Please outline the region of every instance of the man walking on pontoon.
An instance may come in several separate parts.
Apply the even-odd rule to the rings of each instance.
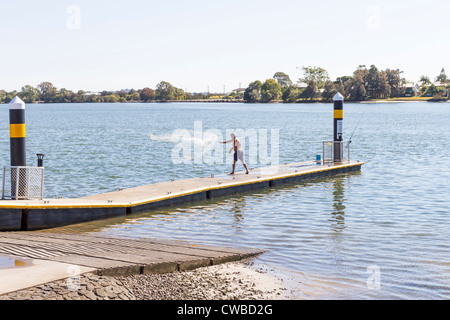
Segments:
[[[231,140],[221,142],[219,142],[224,144],[232,142],[233,144],[233,148],[229,150],[232,151],[230,150],[234,150],[234,159],[233,163],[232,172],[229,174],[232,175],[235,173],[235,168],[237,160],[239,159],[245,168],[246,170],[246,174],[249,174],[249,171],[244,159],[244,151],[242,150],[242,146],[240,140],[236,137],[234,133],[231,133]]]

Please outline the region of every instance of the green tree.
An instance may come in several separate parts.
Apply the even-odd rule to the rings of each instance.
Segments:
[[[309,83],[308,84],[312,81],[316,84],[313,85],[319,89],[323,89],[325,82],[329,80],[329,77],[328,72],[324,69],[320,67],[315,67],[317,66],[311,67],[302,67],[302,71],[304,75],[302,79],[300,77],[299,82]]]
[[[283,87],[291,86],[292,84],[292,82],[289,76],[286,74],[282,72],[276,72],[273,77],[280,86]]]
[[[421,83],[421,86],[427,85],[431,84],[430,78],[428,76],[422,75],[420,78],[419,82]]]
[[[4,103],[5,101],[6,95],[6,91],[4,90],[0,90],[0,103]]]
[[[352,80],[352,77],[350,76],[343,76],[341,77],[337,77],[336,82],[335,80],[335,84],[342,83],[344,83],[349,80]]]
[[[128,93],[124,90],[119,90],[121,91],[118,91],[115,93],[119,95],[119,97],[123,98],[122,97],[126,99],[128,95]],[[107,93],[106,95],[110,94],[112,93],[105,92]],[[103,95],[103,92],[102,93]]]
[[[365,87],[365,80],[364,78],[367,71],[364,66],[360,66],[354,73],[352,81],[347,81],[350,82],[351,86],[349,86],[347,91],[348,97],[349,100],[356,101],[363,101],[367,99],[367,93]]]
[[[378,93],[380,98],[387,98],[391,96],[391,87],[388,81],[388,79],[387,75],[385,71],[381,71],[379,75],[379,91]]]
[[[119,102],[119,100],[121,97],[117,94],[109,94],[111,95],[107,95],[103,97],[103,101],[109,103],[115,103]]]
[[[423,75],[420,77],[419,84],[420,82],[420,87],[419,89],[422,96],[426,95],[426,92],[428,88],[431,84],[430,78],[427,76]]]
[[[267,103],[268,102],[279,99],[281,95],[281,87],[279,83],[273,79],[267,79],[261,87],[261,102]]]
[[[318,95],[319,90],[324,88],[325,83],[329,80],[328,72],[324,69],[320,67],[313,66],[315,67],[309,67],[302,67],[303,77],[299,79],[299,82],[307,83],[306,89],[302,92],[301,97],[312,100]]]
[[[141,100],[145,101],[154,100],[155,98],[155,94],[154,90],[151,89],[147,87],[143,89],[140,95]]]
[[[42,82],[37,86],[40,92],[40,95],[39,99],[45,102],[54,102],[58,93],[56,87],[54,87],[52,83],[48,82]]]
[[[174,99],[177,100],[186,100],[186,96],[184,90],[175,87],[175,92]]]
[[[40,93],[38,89],[33,87],[29,85],[24,85],[26,86],[23,86],[19,94],[19,97],[26,103],[32,103],[36,102],[39,98],[39,93]]]
[[[385,71],[379,71],[375,65],[371,65],[370,69],[363,72],[364,76],[365,89],[367,94],[369,98],[375,99],[380,98],[388,98],[391,94],[391,90],[386,73]]]
[[[406,79],[401,76],[403,72],[398,69],[394,70],[387,69],[385,72],[386,73],[387,81],[390,87],[391,92],[390,95],[392,97],[398,97],[404,94],[405,90],[404,86],[406,83]]]
[[[63,88],[61,88],[53,100],[53,102],[66,103],[73,102],[74,98],[76,95],[73,91]]]
[[[155,93],[156,99],[159,100],[165,101],[170,100],[174,100],[175,98],[176,88],[171,85],[170,83],[163,81],[157,85]]]
[[[93,94],[87,96],[85,102],[94,103],[101,102],[102,100],[101,101],[101,96]]]
[[[140,99],[140,94],[137,92],[135,91],[131,93],[127,96],[127,100],[132,101],[139,101]],[[119,97],[120,99],[120,96]]]
[[[78,90],[78,91],[74,96],[72,99],[72,102],[79,103],[84,103],[89,102],[89,98],[87,94],[86,95],[86,91],[82,90]]]
[[[335,84],[331,81],[327,81],[324,86],[324,90],[322,94],[322,98],[326,101],[332,101],[332,100],[334,96],[337,92]]]
[[[372,65],[365,75],[364,79],[365,81],[366,86],[365,87],[367,94],[370,98],[379,98],[380,96],[380,89],[381,83],[379,71],[375,65]]]
[[[353,77],[349,76],[341,76],[343,77],[338,77],[334,83],[335,90],[343,95],[344,99],[347,100],[349,99],[349,92],[350,92],[353,85]]]
[[[426,96],[430,96],[440,98],[446,93],[446,89],[442,87],[438,87],[433,84],[432,84],[426,88],[424,95]]]
[[[259,101],[261,92],[262,83],[258,80],[255,81],[249,84],[244,93],[244,100],[249,103],[254,103]]]
[[[317,96],[318,92],[317,82],[316,81],[311,79],[308,83],[307,87],[304,90],[299,97],[312,100]]]
[[[298,87],[294,85],[289,85],[291,86],[282,87],[282,98],[283,102],[291,103],[295,103],[300,97],[301,91]]]
[[[447,79],[446,73],[444,68],[443,67],[439,75],[436,79],[436,81],[438,81],[442,83],[447,83],[448,81],[448,77]]]
[[[18,92],[15,90],[11,92],[6,92],[6,94],[4,100],[5,103],[9,103],[10,101],[14,99],[14,97],[18,95]]]

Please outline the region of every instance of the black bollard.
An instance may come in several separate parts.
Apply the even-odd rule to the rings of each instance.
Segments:
[[[10,111],[10,146],[11,162],[11,166],[26,166],[26,149],[25,138],[26,134],[25,125],[25,104],[20,98],[16,97],[9,103]]]
[[[12,167],[26,166],[26,143],[25,139],[26,135],[25,122],[25,104],[17,95],[9,104],[10,126],[10,161]],[[13,173],[14,170],[11,170],[12,180],[18,185],[11,185],[12,189],[11,192],[12,198],[22,197],[26,195],[27,185],[25,170],[20,170],[18,177],[17,172]],[[18,193],[16,196],[16,189]]]
[[[343,97],[339,92],[333,97],[334,103],[334,147],[333,145],[334,162],[342,162],[343,158],[343,143],[342,145],[343,137]]]
[[[44,154],[36,154],[37,158],[38,158],[37,162],[37,166],[39,167],[43,167],[43,162]]]

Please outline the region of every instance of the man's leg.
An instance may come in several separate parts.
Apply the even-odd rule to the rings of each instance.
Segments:
[[[234,174],[235,172],[236,161],[234,161],[232,167],[232,172],[229,174]]]
[[[243,166],[244,166],[246,170],[246,174],[250,173],[249,172],[248,168],[245,162],[243,162]]]

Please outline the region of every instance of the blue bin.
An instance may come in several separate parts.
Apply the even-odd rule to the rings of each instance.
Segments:
[[[316,164],[321,164],[321,155],[316,155]]]

